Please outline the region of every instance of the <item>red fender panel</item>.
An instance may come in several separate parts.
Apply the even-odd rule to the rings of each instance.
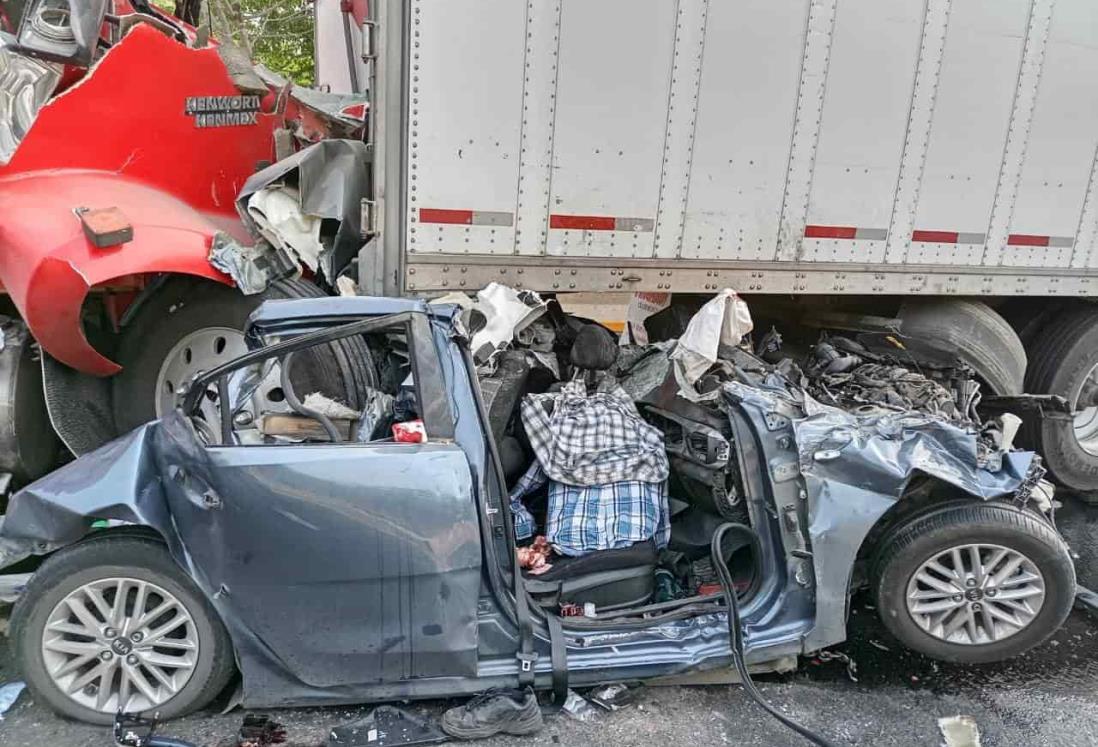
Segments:
[[[81,307],[90,287],[130,274],[173,272],[202,276],[228,283],[228,279],[212,268],[207,259],[212,237],[220,227],[178,198],[113,173],[58,171],[11,180],[0,180],[0,202],[6,214],[0,224],[0,278],[39,344],[58,360],[83,372],[103,376],[116,373],[121,368],[95,350],[86,339],[80,320]],[[99,250],[86,237],[75,207],[92,207],[117,206],[133,225],[133,241]]]
[[[86,294],[91,287],[123,276],[160,272],[186,273],[228,281],[207,263],[208,249],[217,229],[246,241],[248,237],[235,212],[235,196],[256,167],[273,159],[273,131],[282,121],[282,114],[270,112],[276,96],[262,96],[260,112],[231,122],[201,120],[187,101],[223,101],[240,95],[215,46],[193,49],[144,24],[116,44],[75,84],[45,104],[9,163],[0,167],[0,280],[42,347],[59,360],[88,374],[115,374],[120,367],[93,349],[84,335],[78,314]],[[134,240],[116,247],[98,250],[85,237],[75,208],[119,208],[134,228]]]

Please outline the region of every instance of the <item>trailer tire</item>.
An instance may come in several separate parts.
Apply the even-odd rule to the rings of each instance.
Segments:
[[[1059,628],[1070,612],[1074,601],[1076,578],[1068,546],[1053,527],[1040,516],[1011,505],[968,501],[949,504],[911,519],[892,530],[880,544],[873,566],[873,586],[879,615],[886,628],[907,648],[943,661],[966,663],[989,663],[1016,656],[1043,642]],[[1016,609],[1020,599],[1029,609],[1023,612]],[[981,563],[977,565],[972,554],[973,546]],[[1004,614],[1017,622],[1005,625]],[[988,636],[988,625],[996,636]]]
[[[1075,408],[1085,385],[1098,386],[1098,307],[1087,304],[1073,307],[1051,318],[1034,339],[1029,351],[1030,368],[1026,378],[1026,391],[1035,394],[1050,394],[1062,396]],[[1098,491],[1098,407],[1081,408],[1074,419],[1044,418],[1027,422],[1023,436],[1028,445],[1042,455],[1049,470],[1060,484],[1079,491]]]
[[[903,303],[897,316],[903,321],[901,331],[905,336],[937,342],[953,350],[962,361],[970,365],[992,395],[1013,395],[1022,393],[1027,360],[1026,352],[1018,335],[1002,316],[982,302],[957,299],[935,299],[931,300],[908,300]]]
[[[218,330],[242,333],[250,314],[264,301],[321,297],[325,295],[315,284],[299,279],[278,281],[262,294],[247,296],[232,287],[210,281],[185,277],[172,277],[158,288],[138,308],[134,318],[121,332],[116,359],[124,368],[112,381],[112,407],[116,430],[122,434],[158,417],[165,406],[160,398],[162,389],[174,390],[184,383],[162,375],[169,358],[191,339],[219,344],[210,360],[210,367],[229,361],[243,350],[243,338],[229,334],[229,344],[218,335]],[[302,391],[319,391],[358,409],[365,387],[377,387],[377,373],[368,347],[362,338],[345,338],[313,351],[296,365],[294,379],[302,381]]]

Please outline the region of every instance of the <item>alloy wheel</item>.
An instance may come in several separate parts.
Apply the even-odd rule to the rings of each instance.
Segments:
[[[906,595],[907,611],[916,624],[933,637],[953,644],[976,645],[997,642],[1018,633],[1033,622],[1045,601],[1045,583],[1041,572],[1029,558],[1016,550],[994,544],[963,544],[940,552],[924,562],[909,579]]]
[[[46,672],[59,691],[80,705],[99,712],[142,712],[156,709],[176,695],[191,680],[199,655],[199,643],[196,625],[190,613],[176,597],[160,586],[140,579],[115,577],[93,581],[79,587],[59,602],[48,616],[43,632],[41,647]]]

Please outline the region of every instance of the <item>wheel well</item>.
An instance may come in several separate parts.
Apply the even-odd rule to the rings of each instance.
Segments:
[[[902,495],[877,521],[866,535],[856,555],[855,570],[851,578],[850,593],[868,583],[872,564],[879,548],[898,526],[917,517],[947,505],[977,500],[952,485],[937,478],[919,475],[910,482]]]
[[[165,537],[158,531],[151,527],[143,525],[122,525],[102,528],[93,528],[74,544],[80,544],[108,538],[129,537],[154,540],[167,547],[168,543]]]

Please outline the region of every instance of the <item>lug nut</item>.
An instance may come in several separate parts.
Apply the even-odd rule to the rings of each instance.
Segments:
[[[990,597],[994,597],[997,593],[995,589],[990,589],[985,592],[986,596]]]
[[[100,653],[100,659],[104,661],[108,661],[112,659],[113,655],[111,651],[104,651]]]
[[[976,579],[972,578],[970,578],[966,580],[966,586],[969,587],[974,587],[978,584],[977,583]]]
[[[140,632],[134,632],[131,636],[131,640],[135,643],[137,643],[143,640],[144,635]]]
[[[974,611],[979,611],[982,609],[982,605],[978,602],[974,602],[973,604],[972,602],[971,609]]]
[[[138,656],[132,654],[127,657],[126,662],[130,665],[136,665],[138,662]]]
[[[98,687],[95,683],[90,683],[83,688],[84,695],[92,696],[96,695],[98,691]]]
[[[114,629],[109,627],[104,630],[104,636],[109,639],[113,639],[113,638],[117,637],[117,631]]]
[[[952,597],[952,601],[957,602],[959,602],[963,601],[963,595],[959,594],[957,594]]]

